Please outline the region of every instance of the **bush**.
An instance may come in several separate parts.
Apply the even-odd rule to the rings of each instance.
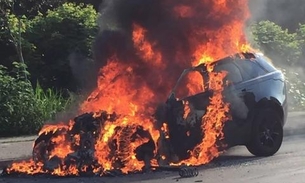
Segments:
[[[300,24],[299,27],[296,32],[297,34],[297,40],[299,40],[300,44],[301,51],[302,55],[300,60],[299,60],[298,64],[303,67],[305,66],[305,60],[304,62],[305,54],[305,24]]]
[[[36,101],[34,99],[34,93],[31,84],[22,78],[23,73],[18,70],[14,73],[15,77],[10,76],[6,68],[0,65],[0,127],[0,136],[12,136],[29,134],[34,133],[41,127],[43,120],[41,113],[38,109]]]
[[[301,43],[298,38],[296,33],[289,33],[287,29],[285,30],[278,25],[272,22],[268,21],[261,21],[251,26],[251,30],[253,38],[254,43],[259,49],[264,51],[264,53],[274,61],[275,65],[279,65],[292,66],[296,64],[299,60],[301,56],[301,49],[300,47]]]
[[[56,113],[64,109],[69,104],[70,100],[65,100],[58,92],[54,92],[49,89],[45,92],[38,85],[34,91],[30,82],[26,80],[25,75],[29,75],[26,70],[25,65],[15,62],[14,65],[15,66],[13,72],[9,73],[7,69],[4,66],[0,65],[0,137],[15,136],[34,134],[36,134],[43,125],[44,121],[54,118]]]
[[[69,61],[69,55],[75,53],[81,55],[85,58],[91,58],[92,53],[91,48],[95,37],[98,31],[97,20],[97,13],[92,6],[82,4],[78,5],[71,3],[65,3],[57,8],[49,11],[44,15],[40,14],[28,21],[28,25],[24,34],[24,39],[32,46],[27,46],[31,50],[24,50],[25,59],[29,67],[29,70],[32,76],[32,82],[36,82],[38,80],[43,88],[47,88],[51,87],[61,90],[67,89],[71,91],[75,91],[78,89],[76,81],[73,76]],[[84,65],[86,59],[79,64]]]
[[[305,77],[303,67],[305,64],[304,60],[305,54],[305,25],[300,24],[298,30],[294,33],[290,33],[274,23],[269,21],[262,21],[251,26],[254,44],[254,45],[260,49],[268,56],[272,59],[275,65],[280,68],[285,75],[286,79],[288,96],[288,102],[289,110],[305,110]]]
[[[1,64],[10,67],[11,63],[18,59],[21,61],[17,56],[15,47],[19,37],[19,28],[20,28],[22,48],[24,59],[29,68],[32,84],[38,80],[43,88],[55,88],[61,90],[67,89],[70,91],[75,91],[80,88],[80,84],[75,80],[70,63],[71,59],[70,55],[81,55],[77,60],[76,68],[81,68],[92,65],[92,44],[98,32],[97,18],[98,14],[92,5],[70,3],[66,3],[59,5],[56,2],[56,8],[52,8],[42,14],[41,12],[30,16],[28,15],[17,16],[14,11],[8,11],[3,14],[0,13],[0,23],[2,27],[0,29],[0,49],[4,51],[0,52]]]
[[[289,110],[294,111],[304,111],[305,109],[305,76],[303,71],[302,68],[289,68],[285,69],[281,69],[284,74],[286,78],[287,90],[288,96],[288,104]]]

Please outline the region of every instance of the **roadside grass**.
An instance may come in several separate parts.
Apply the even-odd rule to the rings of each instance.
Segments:
[[[71,104],[73,100],[73,94],[69,92],[69,97],[65,99],[61,93],[61,92],[56,91],[49,88],[44,91],[38,82],[37,82],[36,86],[34,90],[34,95],[38,106],[37,106],[41,112],[42,118],[45,120],[54,120],[56,116],[57,113],[62,111],[68,108]]]
[[[15,67],[13,72],[8,70],[6,67],[0,65],[0,137],[6,137],[30,135],[35,134],[39,131],[46,121],[53,120],[55,119],[57,113],[66,110],[72,103],[73,99],[73,95],[71,94],[65,98],[60,92],[50,89],[43,90],[39,84],[34,88],[26,77],[27,73],[25,69],[20,69],[23,65],[19,63],[14,63]]]

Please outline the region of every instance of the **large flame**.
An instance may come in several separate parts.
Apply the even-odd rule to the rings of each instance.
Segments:
[[[205,135],[201,142],[191,152],[190,158],[174,164],[202,165],[209,162],[220,154],[216,143],[217,139],[223,138],[222,130],[225,122],[231,117],[228,115],[229,105],[224,103],[222,93],[224,85],[223,79],[227,73],[213,73],[210,64],[216,60],[237,52],[243,52],[249,49],[245,39],[244,30],[244,25],[249,15],[248,0],[202,0],[198,1],[188,0],[164,0],[159,2],[160,12],[165,13],[166,18],[153,21],[144,22],[137,19],[131,20],[131,33],[129,37],[133,47],[128,54],[113,53],[106,58],[107,63],[100,70],[96,88],[81,106],[80,112],[98,112],[103,110],[109,113],[115,112],[121,116],[114,122],[106,122],[100,130],[100,135],[95,144],[95,156],[103,171],[114,169],[117,158],[122,159],[121,171],[125,173],[141,170],[144,165],[143,161],[137,160],[135,152],[136,148],[150,140],[145,138],[130,139],[139,126],[149,132],[156,146],[161,133],[154,128],[154,120],[153,116],[157,103],[164,100],[181,72],[185,68],[204,63],[208,66],[210,78],[209,82],[210,88],[214,91],[207,109],[207,113],[203,116],[201,127]],[[64,169],[58,168],[51,172],[43,169],[43,164],[31,161],[12,164],[8,171],[23,172],[30,174],[43,173],[49,173],[60,176],[69,175],[79,175],[79,170],[72,166]],[[51,141],[55,144],[54,151],[50,152],[49,158],[56,156],[63,160],[71,151],[70,145],[63,136],[58,136]],[[184,89],[184,93],[191,95],[203,90],[202,77],[195,75],[188,78],[188,83]],[[39,134],[46,133],[62,129],[68,130],[73,126],[72,122],[67,125],[46,125]],[[116,152],[112,152],[108,142],[117,139],[117,147]],[[163,124],[162,131],[168,133],[167,125]],[[83,167],[84,171],[89,167]],[[156,160],[151,161],[157,164]],[[97,172],[102,170],[94,170]]]

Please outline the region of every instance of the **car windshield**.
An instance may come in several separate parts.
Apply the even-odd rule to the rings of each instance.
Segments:
[[[209,80],[205,64],[201,64],[197,66],[192,68],[185,69],[181,75],[172,91],[171,96],[173,93],[175,97],[179,99],[182,99],[189,96],[204,92],[204,91],[208,90],[208,80]],[[222,59],[215,62],[214,63],[214,72],[220,72],[224,71],[227,73],[225,78],[223,79],[225,80],[227,84],[235,84],[241,82],[243,79],[239,68],[232,62],[236,60],[236,58],[234,57],[227,57]]]
[[[175,98],[182,99],[187,97],[193,95],[206,91],[207,87],[207,82],[206,84],[207,79],[208,79],[203,70],[196,67],[197,68],[193,68],[185,69],[184,71],[180,76],[175,86],[172,91],[172,94],[174,94]]]

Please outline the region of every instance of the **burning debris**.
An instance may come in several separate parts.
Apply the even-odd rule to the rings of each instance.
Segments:
[[[132,158],[142,161],[148,160],[148,165],[153,156],[153,152],[155,148],[155,145],[149,132],[143,129],[143,127],[138,125],[114,126],[113,131],[114,135],[106,139],[100,139],[102,130],[106,123],[114,124],[120,117],[115,114],[108,114],[104,111],[97,113],[86,113],[76,117],[68,126],[46,126],[35,141],[33,151],[33,159],[23,164],[14,164],[6,170],[7,174],[15,173],[17,168],[20,172],[31,174],[36,174],[47,173],[60,176],[73,175],[103,175],[108,173],[113,170],[117,171],[121,170],[121,173],[127,173],[129,172],[124,172],[125,164],[128,163],[129,156],[133,156],[128,152],[129,148],[135,151],[135,155]],[[106,141],[110,151],[106,154],[107,158],[111,164],[101,164],[96,153],[97,141]],[[131,145],[136,145],[135,147],[131,147]]]
[[[77,175],[82,176],[86,175],[113,176],[131,172],[124,172],[126,164],[129,160],[128,159],[131,155],[128,151],[131,145],[137,144],[134,149],[132,159],[145,162],[137,171],[143,171],[152,169],[178,171],[182,177],[194,176],[198,175],[197,169],[176,166],[172,167],[159,166],[158,164],[154,165],[153,160],[157,160],[156,148],[155,144],[149,132],[142,127],[136,125],[116,126],[112,129],[114,135],[107,140],[110,151],[106,156],[107,159],[112,160],[111,165],[107,164],[100,164],[96,151],[97,141],[102,141],[106,139],[100,139],[102,130],[106,123],[114,123],[120,118],[116,113],[109,114],[105,111],[97,113],[86,113],[77,117],[66,126],[47,126],[41,131],[40,135],[35,141],[33,149],[33,159],[27,162],[15,163],[10,167],[5,170],[4,174],[26,173],[31,175],[42,174],[48,174],[60,176],[66,176]]]
[[[102,5],[101,20],[101,30],[95,44],[95,54],[96,60],[101,66],[97,82],[97,87],[80,107],[80,115],[66,124],[45,125],[39,134],[39,138],[35,142],[33,150],[33,157],[30,161],[12,163],[6,170],[6,174],[23,173],[32,175],[39,174],[49,174],[59,176],[80,175],[104,175],[127,174],[166,165],[201,165],[209,162],[219,155],[219,142],[223,137],[222,129],[228,118],[229,104],[224,102],[222,93],[224,85],[223,80],[227,73],[214,72],[212,63],[218,59],[236,52],[246,51],[247,47],[243,30],[243,26],[248,16],[248,2],[244,0],[203,0],[199,1],[181,0],[128,1],[114,0],[105,0]],[[179,99],[173,94],[168,98],[167,102],[156,109],[159,101],[164,101],[174,81],[182,70],[189,67],[193,69],[198,65],[204,66],[209,79],[202,82],[202,77],[197,75],[187,77],[187,83],[180,94],[186,96],[193,96]],[[206,93],[208,100],[200,101],[199,93],[206,90],[205,83],[210,91]],[[187,170],[181,170],[181,175],[194,175],[198,173]]]
[[[224,123],[228,119],[229,106],[222,101],[223,79],[226,75],[224,72],[216,73],[208,71],[211,66],[201,65],[185,70],[188,71],[199,71],[202,75],[206,75],[213,80],[206,83],[205,91],[198,94],[187,97],[181,100],[175,96],[175,86],[166,103],[159,106],[154,115],[150,120],[154,120],[153,126],[136,123],[140,120],[146,120],[133,116],[125,116],[114,113],[110,114],[106,111],[102,111],[94,113],[85,113],[75,118],[67,124],[45,125],[34,144],[33,151],[33,157],[29,162],[14,163],[5,170],[5,174],[24,173],[33,175],[40,174],[49,174],[58,176],[85,175],[108,175],[127,174],[132,172],[143,171],[153,169],[161,169],[178,170],[181,177],[198,176],[197,169],[181,167],[179,165],[200,165],[208,162],[219,153],[217,147],[218,141],[223,138],[222,128]],[[206,116],[216,116],[210,119]],[[132,118],[136,121],[126,121]],[[173,167],[165,167],[169,165],[173,165]],[[147,119],[146,124],[150,123]],[[183,72],[182,76],[187,73]],[[214,123],[210,123],[212,119]]]

